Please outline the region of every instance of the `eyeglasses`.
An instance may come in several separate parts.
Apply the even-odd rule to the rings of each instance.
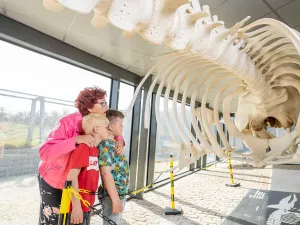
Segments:
[[[98,104],[102,107],[106,107],[107,106],[107,102],[106,101],[95,103]]]

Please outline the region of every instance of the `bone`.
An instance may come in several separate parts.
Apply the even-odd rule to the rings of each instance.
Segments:
[[[161,126],[159,108],[160,100],[161,92],[162,94],[163,84],[165,79],[172,70],[172,69],[176,67],[177,62],[184,59],[185,54],[189,54],[187,53],[182,53],[184,54],[178,56],[181,56],[172,61],[168,62],[164,71],[159,73],[152,84],[156,83],[160,77],[163,80],[160,84],[157,91],[155,102],[155,112],[157,123],[157,127],[159,134],[163,135],[164,133],[164,129],[162,125]],[[148,93],[147,100],[146,98],[145,118],[144,124],[145,128],[148,128],[150,123],[150,114],[149,116],[150,108],[150,94],[153,90],[154,86],[153,85],[151,89]]]
[[[201,141],[199,142],[206,144],[205,149],[208,154],[213,153],[213,151],[212,147],[208,145],[207,141],[205,140],[198,127],[198,125],[196,119],[195,120],[194,115],[196,115],[195,108],[195,100],[197,95],[197,91],[198,91],[200,86],[204,83],[207,78],[213,74],[225,72],[221,69],[216,69],[211,71],[210,70],[207,74],[206,72],[203,77],[200,81],[194,88],[191,99],[191,106],[190,104],[191,110],[192,124],[196,134],[196,137]],[[203,127],[204,127],[203,121],[200,120],[201,126],[204,131]]]
[[[171,28],[175,20],[175,16],[177,8],[171,7],[170,8],[169,0],[155,0],[153,3],[153,13],[149,23],[147,25],[140,33],[142,37],[146,40],[155,44],[162,44]],[[185,1],[179,0],[175,2],[174,3],[173,7],[175,4],[182,5],[184,2],[188,3]]]
[[[271,36],[273,37],[267,38],[263,41],[262,40],[260,48],[261,46],[260,52],[254,57],[253,57],[252,61],[256,63],[256,61],[260,58],[267,52],[271,51],[272,49],[276,49],[280,46],[288,45],[289,44],[289,40],[285,39],[279,39],[281,40],[274,41],[274,38],[274,36]],[[261,47],[264,45],[263,44],[267,43],[268,42],[272,40],[270,39],[272,38],[274,42],[266,47]]]
[[[109,21],[106,16],[107,16],[107,13],[113,1],[114,0],[100,0],[97,5],[93,8],[94,14],[93,19],[92,17],[91,23],[94,27],[99,28],[104,28],[109,22]]]
[[[216,97],[214,106],[216,106],[216,108],[214,108],[214,116],[216,127],[218,131],[227,152],[232,152],[234,153],[235,157],[230,157],[226,153],[225,155],[224,149],[221,148],[217,142],[215,137],[216,136],[212,135],[211,131],[207,125],[206,124],[205,126],[206,122],[204,124],[204,128],[208,130],[209,136],[211,143],[214,143],[213,146],[216,146],[215,152],[218,156],[223,158],[240,159],[240,157],[244,157],[246,157],[241,161],[247,162],[251,162],[248,158],[252,155],[250,154],[240,154],[234,151],[233,150],[231,146],[229,144],[222,129],[221,129],[219,117],[218,112],[218,105],[220,96],[226,88],[225,84],[220,90]],[[231,81],[231,87],[234,87],[235,85],[242,86],[241,82],[239,80]],[[203,97],[202,103],[205,104],[206,102],[206,94],[210,91],[209,89],[213,87],[213,83],[207,90],[205,95]],[[202,113],[203,117],[203,121],[207,121],[207,117],[205,117],[206,112]],[[237,157],[235,156],[239,156],[239,157]],[[221,79],[216,79],[219,80]]]
[[[162,73],[159,72],[158,75],[156,75],[149,89],[148,94],[146,98],[145,107],[144,126],[147,130],[150,126],[150,103],[151,105],[150,101],[152,94],[156,84],[162,77]],[[168,68],[169,64],[176,63],[176,62],[184,57],[184,55],[177,55],[180,57],[173,57],[172,59],[168,58],[164,59],[167,61],[161,61],[155,66],[160,69],[158,70],[163,70]],[[160,122],[158,122],[158,131],[162,134],[163,134],[163,130],[161,124],[160,126]],[[159,110],[159,104],[155,107],[158,107],[157,109]],[[160,121],[159,117],[158,120]]]
[[[196,73],[192,76],[189,76],[187,80],[187,84],[184,91],[183,96],[182,107],[181,107],[183,114],[184,122],[186,129],[190,129],[186,119],[185,112],[185,106],[184,104],[186,100],[188,90],[190,90],[190,85],[193,83],[197,82],[198,78],[202,84],[201,80],[204,79],[212,74],[213,74],[216,69],[213,64],[211,64],[207,63],[204,67],[201,67],[202,71],[202,73]],[[201,147],[202,145],[204,149],[210,151],[208,152],[212,152],[211,147],[207,141],[206,141],[199,128],[198,124],[196,120],[195,115],[197,115],[195,107],[195,101],[197,90],[197,88],[202,85],[200,84],[199,84],[194,87],[194,92],[193,90],[194,95],[191,99],[190,106],[190,111],[192,123],[192,126],[195,132],[196,136],[195,140],[192,136],[193,143],[198,141],[196,139],[200,140]],[[200,126],[202,127],[202,122],[198,121],[200,122]]]
[[[55,0],[43,0],[43,6],[50,11],[55,12],[60,12],[64,10],[64,6],[57,1]]]
[[[261,165],[259,163],[267,157],[273,157],[281,154],[293,145],[294,141],[298,136],[296,131],[288,133],[281,137],[272,139],[260,139],[260,138],[248,135],[245,135],[239,132],[233,123],[228,115],[229,109],[229,102],[232,97],[233,96],[244,90],[240,90],[225,97],[223,104],[224,120],[227,126],[229,133],[233,136],[241,138],[244,142],[249,148],[252,152],[254,162],[257,166]],[[271,152],[266,152],[267,147],[271,148]]]
[[[171,91],[171,87],[170,83],[172,83],[172,76],[173,78],[175,74],[176,76],[176,71],[179,70],[180,70],[180,65],[179,67],[177,63],[171,73],[168,74],[168,78],[166,75],[164,82],[163,79],[160,84],[160,86],[165,82],[167,77],[168,79],[168,84],[164,94],[164,110],[166,122],[167,127],[170,133],[173,140],[173,142],[175,142],[177,141],[171,123],[169,116],[169,109],[168,105],[170,92]],[[188,57],[186,60],[187,61],[182,61],[181,64],[182,65],[184,66],[185,64],[189,59]],[[178,120],[177,123],[179,123]]]
[[[165,40],[165,43],[171,47],[172,48],[178,50],[184,50],[189,42],[192,38],[194,34],[195,23],[200,19],[209,16],[209,14],[208,13],[203,11],[197,12],[188,4],[186,5],[180,6],[176,12],[176,18],[177,18],[174,22],[172,27]]]
[[[179,132],[180,135],[184,141],[186,145],[190,145],[191,140],[195,150],[195,151],[199,150],[199,152],[204,152],[204,150],[202,147],[193,136],[190,130],[190,127],[186,126],[182,128],[180,124],[179,125],[179,120],[177,110],[177,102],[180,86],[181,86],[183,81],[189,76],[192,71],[198,67],[199,67],[199,63],[201,63],[201,59],[199,59],[199,58],[189,62],[189,64],[183,66],[189,69],[179,71],[178,73],[173,76],[173,80],[169,82],[168,86],[172,87],[175,78],[178,78],[177,82],[173,96],[172,106],[173,108],[173,113],[176,127]],[[182,117],[187,123],[186,118],[185,109],[186,95],[182,98],[181,108],[182,110]],[[207,61],[202,59],[202,63]],[[187,135],[184,134],[186,133]]]
[[[174,75],[176,75],[176,71],[180,70],[180,67],[178,67],[178,63],[177,62],[174,66],[174,69],[172,68],[169,69],[173,72],[171,72],[165,77],[164,81],[168,80],[168,84],[165,91],[164,96],[164,110],[166,122],[167,127],[172,137],[174,142],[176,142],[176,138],[171,123],[169,116],[169,109],[168,105],[169,99],[169,95],[171,90],[171,86],[170,84],[174,82],[170,79],[174,78]],[[185,60],[181,61],[179,65],[185,65],[190,58],[186,58]],[[175,123],[179,124],[178,120],[177,122],[176,120]],[[162,84],[162,80],[161,82],[160,86]],[[180,134],[182,134],[181,132]]]
[[[228,86],[228,83],[227,83],[221,87],[215,97],[214,104],[214,119],[216,126],[217,130],[224,145],[227,151],[234,151],[228,142],[226,137],[221,127],[220,121],[219,118],[219,101],[221,96],[225,90]],[[242,84],[240,80],[236,79],[232,80],[229,80],[229,81],[231,85],[235,85],[240,84],[238,85],[242,86]]]
[[[152,73],[154,71],[161,65],[165,63],[168,59],[174,55],[174,53],[170,53],[156,58],[161,59],[161,61],[153,66],[147,73],[139,84],[135,91],[131,102],[125,114],[126,115],[130,115],[132,111],[133,107],[135,103],[135,101],[142,87],[145,82],[149,77]],[[176,56],[175,57],[176,59]]]
[[[88,0],[84,1],[76,0],[43,0],[44,7],[55,12],[61,12],[65,7],[80,13],[95,12],[91,24],[100,29],[109,23],[121,29],[123,37],[130,38],[137,34],[141,35],[145,40],[157,45],[164,43],[179,51],[158,57],[159,61],[145,76],[135,91],[132,101],[125,115],[131,114],[136,99],[143,85],[150,76],[154,75],[145,103],[144,128],[150,128],[150,100],[155,87],[159,83],[156,95],[155,104],[158,132],[161,136],[165,132],[170,133],[173,146],[166,144],[168,151],[178,152],[178,166],[173,170],[180,170],[189,164],[194,162],[204,154],[216,153],[220,157],[249,162],[258,167],[289,162],[300,161],[299,149],[294,146],[300,132],[299,107],[292,106],[293,102],[298,100],[300,95],[295,89],[300,90],[300,56],[300,33],[277,20],[265,18],[257,20],[250,24],[243,26],[251,17],[246,17],[227,30],[223,21],[219,21],[217,14],[211,17],[209,6],[200,7],[199,1],[192,0],[192,6],[188,0]],[[221,127],[219,119],[219,103],[223,103],[223,116],[227,129],[231,136],[242,139],[252,152],[249,154],[242,154],[235,151],[229,143]],[[263,129],[267,123],[287,128],[295,124],[295,131],[290,132],[279,138],[273,137]],[[202,106],[206,104],[214,98],[213,121],[205,107],[195,108],[196,100],[201,99]],[[191,132],[186,116],[185,106],[188,95],[191,99],[190,110],[195,137]],[[238,97],[239,101],[236,113],[236,126],[232,121],[230,115],[232,97]],[[163,88],[165,88],[164,99],[164,116],[167,126],[162,126],[159,110],[160,100]],[[212,123],[215,123],[225,148],[221,148],[211,130]],[[179,93],[183,93],[181,105],[182,119],[177,111],[177,102]],[[168,104],[171,90],[174,91],[172,104]],[[218,89],[215,96],[211,97],[211,89]],[[174,127],[178,131],[180,138],[176,137]],[[266,152],[267,146],[271,146],[271,152]],[[202,132],[199,128],[197,118],[201,124]],[[180,125],[179,120],[183,121],[184,126]],[[234,156],[227,156],[230,151]],[[173,114],[174,124],[170,118]],[[225,92],[226,96],[222,98]]]
[[[153,1],[133,0],[113,0],[113,1],[107,13],[107,19],[115,26],[125,31],[134,31],[134,30],[139,23],[146,24],[147,24],[151,21],[153,11],[154,3]]]
[[[274,63],[271,64],[267,72],[268,73],[278,68],[278,67],[282,67],[282,65],[287,64],[296,64],[300,66],[300,59],[298,58],[286,57],[284,58],[279,60],[274,62]]]
[[[269,84],[279,77],[286,74],[292,74],[300,78],[300,70],[292,68],[293,67],[283,67],[285,68],[280,68],[276,70],[273,76],[272,76],[268,82],[269,82]]]
[[[296,53],[296,52],[293,46],[289,44],[290,45],[286,45],[282,46],[271,52],[267,52],[263,57],[262,59],[257,65],[258,68],[261,67],[260,69],[261,73],[267,67],[271,67],[269,66],[278,60],[279,60],[283,57],[285,57],[289,55],[291,51],[292,54]]]
[[[163,0],[161,4],[163,4],[163,6],[161,10],[161,13],[167,15],[172,13],[182,6],[182,5],[187,4],[189,4],[189,0]]]
[[[262,25],[269,25],[273,27],[276,27],[277,30],[282,33],[288,38],[289,38],[295,47],[299,55],[300,53],[300,36],[297,35],[293,30],[283,23],[274,19],[267,18],[263,18],[263,19],[256,20],[256,21],[244,27],[239,30],[240,32],[244,32],[251,29],[251,28]]]
[[[211,131],[211,127],[209,127],[209,125],[207,121],[207,112],[204,107],[201,107],[201,112],[203,124],[205,126],[203,126],[206,132],[214,150],[217,155],[221,157],[226,158],[227,156],[224,152],[221,147],[218,143],[215,136],[213,135]],[[225,73],[223,76],[215,78],[211,83],[211,84],[206,90],[202,98],[202,102],[201,103],[202,105],[206,105],[207,95],[215,85],[216,83],[221,81],[224,77]]]

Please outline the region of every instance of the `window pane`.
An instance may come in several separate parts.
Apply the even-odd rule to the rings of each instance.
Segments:
[[[80,91],[84,88],[96,85],[106,90],[109,96],[111,83],[111,79],[99,75],[60,61],[22,48],[2,41],[0,41],[0,46],[2,53],[0,56],[2,78],[0,84],[0,179],[9,177],[36,173],[39,160],[38,149],[40,144],[44,141],[48,134],[55,126],[58,120],[64,115],[77,111],[74,105],[74,101]]]
[[[118,110],[122,111],[124,114],[125,112],[129,106],[133,96],[134,92],[134,87],[121,82],[120,84],[119,97]],[[125,154],[128,160],[129,160],[130,146],[131,135],[132,117],[132,112],[131,114],[124,118],[124,125],[123,134],[126,145],[125,146]]]
[[[168,127],[167,129],[165,114],[163,110],[164,108],[164,99],[162,96],[160,99],[160,120],[164,129],[164,135],[160,135],[158,131],[157,130],[156,145],[155,166],[155,170],[154,179],[158,178],[159,172],[166,168],[165,167],[166,165],[166,161],[169,161],[171,153],[165,151],[164,144],[165,141],[172,141],[172,139],[171,135],[168,131]],[[183,141],[179,134],[176,124],[171,122],[174,121],[174,117],[172,111],[171,113],[173,101],[169,100],[168,104],[169,108],[169,112],[172,129],[174,132],[174,134],[179,142]],[[190,106],[186,106],[185,111],[186,109],[186,114],[189,125],[191,124],[190,110]],[[181,105],[181,103],[177,103],[177,106],[178,118],[182,118]],[[174,167],[178,165],[178,153],[174,151],[173,156],[176,161],[174,163]],[[160,176],[160,177],[158,181],[161,180],[165,179],[169,177],[169,173],[165,173]],[[188,166],[177,173],[180,173],[189,170]],[[179,119],[179,123],[182,128],[184,125],[183,121]],[[184,128],[183,131],[185,132]],[[165,169],[169,169],[169,166],[168,168]]]

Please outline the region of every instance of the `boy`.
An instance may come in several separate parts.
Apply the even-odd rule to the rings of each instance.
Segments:
[[[127,160],[124,155],[118,156],[116,153],[116,143],[112,136],[120,134],[122,136],[123,126],[123,122],[124,114],[116,110],[111,110],[111,109],[107,111],[106,116],[109,121],[109,140],[102,141],[98,147],[100,151],[99,159],[100,171],[103,183],[104,189],[104,198],[102,199],[103,209],[103,214],[114,222],[119,225],[120,224],[125,205],[126,199],[126,194],[128,193],[129,173],[129,168]],[[107,221],[103,220],[103,225],[108,225],[109,223]]]
[[[97,189],[99,180],[99,168],[98,161],[99,151],[97,147],[88,147],[86,144],[80,144],[74,151],[71,156],[69,162],[68,169],[70,169],[67,180],[72,182],[72,186],[78,194],[78,189],[83,189],[91,191],[96,193]],[[82,122],[82,127],[85,133],[86,134],[91,134],[96,141],[96,146],[103,140],[108,140],[108,129],[109,121],[105,116],[97,114],[90,114],[83,117]],[[91,209],[85,206],[72,194],[72,202],[70,211],[71,213],[68,220],[68,224],[79,224],[84,225],[89,224],[90,216]],[[93,206],[95,199],[95,195],[80,193],[83,199],[88,201],[90,204],[90,206]]]

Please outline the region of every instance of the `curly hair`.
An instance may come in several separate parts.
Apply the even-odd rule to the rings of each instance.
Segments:
[[[80,92],[75,101],[75,106],[84,117],[90,113],[88,109],[94,108],[93,107],[95,103],[96,104],[99,99],[103,99],[106,95],[106,91],[96,86],[92,87],[88,87],[81,91]]]

